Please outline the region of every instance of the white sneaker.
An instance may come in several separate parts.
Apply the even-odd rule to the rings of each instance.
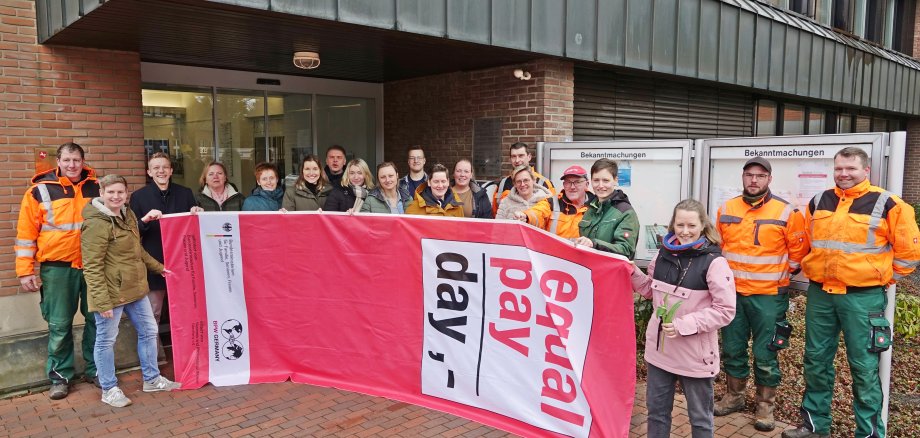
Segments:
[[[102,402],[117,408],[125,407],[132,404],[132,400],[128,399],[119,387],[116,386],[104,391],[103,391],[101,400]]]
[[[143,387],[143,392],[149,392],[172,391],[180,388],[182,386],[178,383],[172,382],[161,375],[149,382],[144,382]]]

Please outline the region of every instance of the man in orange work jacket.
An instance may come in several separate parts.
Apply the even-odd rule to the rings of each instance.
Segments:
[[[722,252],[735,276],[737,311],[731,323],[722,329],[723,349],[723,361],[727,383],[727,393],[714,407],[714,415],[721,416],[744,409],[746,380],[751,373],[748,354],[748,342],[753,338],[754,378],[756,393],[755,429],[768,432],[774,428],[773,414],[776,389],[781,381],[781,373],[777,359],[778,351],[787,347],[792,328],[785,319],[789,304],[788,288],[790,276],[800,270],[800,263],[809,250],[803,216],[792,204],[772,194],[768,186],[772,181],[772,168],[770,163],[762,157],[754,157],[744,164],[742,174],[743,194],[727,201],[719,210],[717,227],[722,239]]]
[[[538,203],[525,211],[515,213],[515,218],[519,220],[544,229],[561,237],[573,239],[580,236],[579,225],[589,205],[596,195],[587,191],[588,186],[587,171],[580,166],[574,165],[565,170],[562,177],[563,185],[563,190],[557,198],[548,198]]]
[[[49,395],[52,400],[62,399],[68,395],[70,382],[75,377],[72,327],[74,316],[78,308],[85,318],[87,313],[87,291],[83,276],[80,243],[80,231],[83,220],[82,211],[86,204],[99,195],[99,187],[94,170],[84,165],[84,150],[76,143],[65,143],[57,149],[57,168],[35,175],[21,202],[15,243],[16,271],[23,290],[31,292],[40,291],[41,296],[40,307],[42,315],[48,325],[48,357],[46,363],[46,373],[52,383]],[[93,353],[96,330],[94,317],[85,319],[82,341],[82,353],[86,366],[84,376],[89,380],[95,380],[96,372]],[[38,277],[35,273],[35,263],[40,264]]]
[[[801,264],[810,283],[807,293],[804,374],[806,386],[801,408],[803,425],[783,432],[785,438],[828,437],[832,418],[830,412],[834,386],[834,361],[841,329],[852,376],[853,404],[856,425],[855,436],[884,437],[886,428],[881,416],[883,396],[878,370],[880,353],[891,346],[891,327],[884,314],[887,303],[886,287],[914,270],[920,262],[920,232],[915,221],[914,209],[891,193],[869,183],[869,156],[858,147],[846,147],[834,156],[834,178],[836,187],[818,194],[809,204],[806,213],[806,224],[812,248]]]

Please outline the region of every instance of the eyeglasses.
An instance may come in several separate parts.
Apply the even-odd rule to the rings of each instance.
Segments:
[[[759,174],[745,173],[742,175],[746,178],[758,180],[764,180],[768,179],[770,175],[768,174]]]
[[[409,161],[418,162],[424,161],[425,159],[425,157],[409,157]]]
[[[571,181],[565,180],[563,182],[563,186],[566,187],[575,187],[583,185],[586,183],[586,180],[575,180]]]

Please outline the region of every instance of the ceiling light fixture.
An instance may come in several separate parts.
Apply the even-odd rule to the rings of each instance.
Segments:
[[[522,80],[526,81],[531,79],[531,73],[527,72],[522,69],[515,69],[513,73],[514,77],[519,79]]]
[[[293,56],[293,64],[297,67],[301,69],[314,69],[320,66],[320,57],[318,52],[311,52],[305,51],[303,52],[295,52]]]

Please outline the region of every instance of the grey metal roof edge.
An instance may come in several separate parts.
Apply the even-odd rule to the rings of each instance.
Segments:
[[[719,0],[720,2],[753,12],[759,15],[790,26],[827,38],[832,38],[843,44],[874,55],[882,57],[914,69],[920,69],[920,61],[899,52],[861,40],[855,37],[841,33],[808,17],[803,16],[780,9],[761,0]]]

